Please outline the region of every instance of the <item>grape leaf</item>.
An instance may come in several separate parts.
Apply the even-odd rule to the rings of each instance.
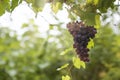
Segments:
[[[92,49],[90,48],[94,47],[94,43],[93,39],[90,39],[89,44],[88,42],[87,48]]]
[[[21,0],[12,0],[11,3],[10,11],[13,11],[16,6],[18,6],[18,4],[19,4],[23,1]]]
[[[111,8],[109,7],[114,8],[114,4],[115,0],[99,0],[99,2],[97,6],[100,12],[102,13],[106,13],[108,8]]]
[[[60,53],[60,55],[64,55],[73,49],[71,48],[69,48]]]
[[[5,13],[5,9],[4,9],[2,4],[0,4],[0,16]]]
[[[85,68],[85,63],[83,61],[79,61],[81,60],[77,57],[73,57],[73,64],[75,68],[80,69],[81,67]]]
[[[51,7],[54,13],[57,13],[61,8],[62,10],[62,3],[60,2],[56,2],[52,4]]]
[[[9,12],[10,7],[9,0],[1,0],[0,3],[0,16],[4,14],[7,9]]]
[[[100,15],[96,15],[95,18],[95,23],[96,21],[95,27],[96,29],[100,28],[100,23],[101,25],[100,20]]]
[[[44,0],[30,0],[32,3],[32,8],[35,13],[39,13],[37,12],[42,11],[46,1]]]
[[[77,16],[75,14],[68,10],[69,15],[68,16],[70,19],[75,20],[77,19]]]
[[[78,5],[74,6],[71,8],[71,11],[74,11],[72,12],[79,16],[82,21],[85,22],[86,25],[91,25],[89,26],[94,25],[95,25],[95,18],[96,12],[91,12],[87,11],[89,12],[82,10]]]
[[[91,4],[93,0],[86,0],[89,5],[90,2]]]
[[[33,3],[35,1],[33,0],[26,0],[27,3]]]
[[[67,76],[62,76],[62,80],[70,80],[71,79],[69,75],[65,75]]]
[[[94,5],[97,5],[99,2],[99,0],[94,0]]]
[[[57,69],[58,71],[67,67],[68,66],[70,65],[67,63],[61,66],[61,67]]]
[[[83,20],[86,24],[87,25],[95,25],[95,17],[96,13],[94,13],[84,12],[84,17],[81,16],[81,20]]]

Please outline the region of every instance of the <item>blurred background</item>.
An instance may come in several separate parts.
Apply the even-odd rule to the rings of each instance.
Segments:
[[[67,17],[69,16],[65,8],[62,10],[60,10],[57,14],[53,14],[50,9],[48,4],[44,7],[43,11],[38,13],[36,17],[35,18],[35,13],[29,8],[25,2],[21,4],[11,13],[6,12],[5,14],[0,17],[0,80],[61,80],[61,76],[69,70],[65,69],[57,72],[57,68],[68,62],[71,63],[72,57],[76,55],[73,48],[72,49],[73,40],[72,36],[71,36],[66,28],[66,24],[70,21],[72,21]],[[101,20],[101,24],[102,24],[98,31],[98,34],[94,40],[94,42],[95,46],[93,47],[89,53],[91,62],[87,63],[86,64],[86,69],[77,69],[73,67],[71,68],[69,72],[72,76],[72,80],[120,80],[120,21],[119,23],[120,17],[120,10],[118,6],[117,9],[112,10],[110,8],[107,13],[102,15]],[[59,55],[62,53],[67,53],[64,55]]]

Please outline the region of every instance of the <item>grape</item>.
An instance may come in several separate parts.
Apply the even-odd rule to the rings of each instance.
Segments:
[[[74,49],[75,47],[75,50],[80,59],[85,62],[89,62],[89,54],[88,53],[89,49],[87,47],[89,40],[90,42],[90,38],[93,39],[94,38],[96,33],[97,33],[97,30],[92,26],[84,26],[86,25],[82,22],[81,22],[75,21],[77,22],[68,23],[67,26],[68,30],[73,37],[74,42],[73,47]]]

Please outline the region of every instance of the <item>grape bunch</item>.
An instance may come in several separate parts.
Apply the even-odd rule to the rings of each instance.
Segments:
[[[74,47],[77,54],[81,60],[85,62],[89,62],[89,54],[88,53],[89,49],[87,48],[88,42],[91,41],[89,40],[94,38],[96,33],[97,33],[97,30],[92,26],[84,26],[86,25],[82,22],[75,21],[77,22],[68,23],[67,26],[68,30],[73,37],[74,42],[73,47]]]

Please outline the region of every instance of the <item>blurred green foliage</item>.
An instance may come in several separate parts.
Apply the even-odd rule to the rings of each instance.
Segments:
[[[46,36],[41,36],[42,33],[38,31],[39,27],[33,23],[35,22],[25,23],[22,28],[24,31],[23,35],[19,35],[14,31],[10,29],[3,27],[0,28],[0,80],[61,80],[61,76],[69,70],[66,69],[59,71],[56,70],[61,66],[66,63],[71,63],[72,59],[72,58],[75,54],[74,50],[72,48],[72,37],[69,33],[65,28],[61,28],[61,24],[57,26],[59,27],[53,26],[53,28],[46,31]],[[120,34],[115,34],[109,26],[104,26],[106,27],[101,27],[99,30],[99,36],[94,39],[94,41],[95,45],[93,49],[91,49],[90,54],[91,61],[86,65],[86,69],[81,68],[80,70],[73,67],[70,69],[71,75],[72,80],[120,80],[120,69],[119,71],[120,63]],[[51,34],[51,33],[54,29],[60,31],[60,34],[56,35]],[[63,54],[65,50],[65,55],[60,55],[62,52]]]
[[[45,38],[39,35],[43,34],[37,30],[39,27],[33,23],[27,23],[25,24],[24,24],[22,29],[26,31],[24,33],[21,37],[19,34],[18,36],[16,32],[7,28],[3,27],[0,28],[0,80],[60,80],[61,78],[60,72],[56,70],[59,67],[65,63],[68,62],[70,57],[68,56],[60,56],[60,53],[67,49],[68,47],[69,49],[71,44],[72,46],[72,40],[68,37],[70,37],[69,33],[64,29],[61,30],[61,34],[57,35],[54,35],[50,34],[50,31],[52,30],[48,30]],[[25,26],[26,24],[26,28]],[[71,54],[69,55],[71,56]]]

